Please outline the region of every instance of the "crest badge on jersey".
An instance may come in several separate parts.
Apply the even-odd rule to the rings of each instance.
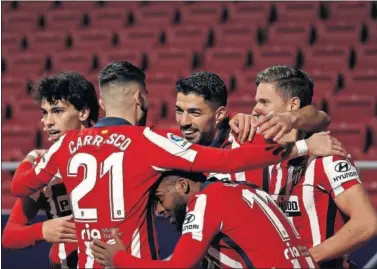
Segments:
[[[167,135],[168,139],[183,149],[186,149],[190,147],[191,145],[191,143],[187,141],[187,140],[182,137],[175,135],[171,133],[168,133]]]
[[[331,181],[332,180],[334,184],[339,185],[346,182],[352,180],[360,178],[356,169],[349,161],[343,160],[339,160],[330,164],[330,169],[329,169],[331,177]]]

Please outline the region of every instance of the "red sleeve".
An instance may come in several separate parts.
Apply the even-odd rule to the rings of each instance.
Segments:
[[[333,198],[342,193],[346,190],[356,185],[361,183],[357,170],[354,163],[351,159],[345,159],[341,157],[337,156],[322,157],[324,173],[323,172],[324,178],[320,184],[330,191]]]
[[[201,172],[230,173],[244,171],[267,166],[279,162],[283,159],[284,147],[277,145],[248,145],[230,150],[207,147],[192,144],[183,138],[170,133],[162,132],[156,132],[146,127],[144,131],[144,136],[150,144],[151,152],[150,156],[152,165],[165,169],[179,169],[189,171]]]
[[[45,153],[35,167],[28,161],[23,161],[17,168],[11,184],[11,190],[13,195],[19,197],[24,197],[30,195],[49,183],[55,176],[58,176],[58,166],[56,165],[58,162],[59,149],[60,149],[63,142],[64,136],[62,136],[58,141],[54,143],[52,147]]]
[[[2,240],[4,247],[9,248],[16,249],[20,249],[35,245],[39,241],[43,240],[42,226],[43,224],[42,222],[34,224],[27,226],[28,222],[35,216],[39,208],[37,202],[29,197],[21,199],[17,199],[13,207],[7,223],[4,229],[3,236]]]
[[[114,257],[113,263],[116,268],[193,268],[199,264],[206,253],[213,238],[221,229],[221,218],[218,214],[218,212],[214,206],[214,202],[209,200],[207,194],[197,194],[189,204],[188,209],[182,230],[182,234],[169,261],[161,261],[140,259],[130,255],[122,251],[117,253]]]

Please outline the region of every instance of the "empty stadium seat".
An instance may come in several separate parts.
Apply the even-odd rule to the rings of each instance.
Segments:
[[[73,10],[55,9],[56,10],[52,10],[49,12],[45,13],[44,17],[45,19],[45,29],[49,31],[54,31],[58,30],[63,31],[78,29],[83,26],[83,20],[84,16],[83,11],[77,9]]]
[[[128,50],[116,48],[114,48],[102,52],[100,56],[100,64],[101,68],[105,67],[108,63],[115,61],[128,61],[137,66],[138,66],[142,67],[143,65],[142,61],[143,55],[143,53],[139,51],[135,50]]]
[[[253,48],[252,53],[252,66],[253,70],[260,71],[268,67],[276,65],[287,65],[295,67],[297,66],[297,48],[290,46],[281,46],[278,45],[274,46],[265,46],[258,48]]]
[[[193,57],[193,53],[191,50],[187,50],[176,48],[170,48],[168,49],[157,49],[151,50],[149,54],[148,53],[149,58],[148,63],[148,72],[154,72],[158,71],[161,72],[168,72],[176,74],[176,73],[189,72],[192,68]]]
[[[219,25],[214,28],[214,46],[220,48],[227,48],[231,47],[236,48],[246,48],[250,49],[257,45],[257,39],[258,29],[256,25],[238,24],[227,24],[225,25]]]
[[[94,29],[109,29],[116,30],[121,29],[125,27],[129,24],[128,17],[132,9],[128,8],[109,7],[101,9],[101,8],[91,10],[88,14],[89,14],[90,21],[89,25]],[[131,3],[129,2],[122,2],[125,3]]]
[[[345,44],[348,46],[360,42],[361,30],[361,23],[353,23],[346,20],[341,21],[334,21],[319,23],[317,23],[315,27],[316,29],[316,38],[315,45],[325,45],[329,44],[334,45],[338,45],[340,46]]]
[[[93,66],[93,55],[91,51],[73,51],[71,52],[61,52],[57,54],[51,56],[52,64],[52,71],[55,72],[71,71],[78,72],[82,74],[86,74],[94,71]]]
[[[371,148],[368,150],[373,152],[370,153],[372,153],[371,156],[375,156],[376,157],[375,160],[377,160],[377,119],[376,117],[372,117],[367,123],[368,128],[371,133]]]
[[[228,48],[221,49],[217,48],[213,48],[206,51],[204,55],[204,60],[203,69],[207,71],[215,72],[231,72],[238,69],[244,69],[247,65],[247,57],[248,51],[244,49]]]
[[[329,99],[330,110],[330,114],[331,118],[335,121],[342,121],[364,123],[366,124],[367,120],[371,118],[376,115],[376,101],[377,97],[372,98],[365,96],[360,96],[353,94],[340,94],[330,100]]]
[[[165,32],[166,36],[166,43],[169,47],[173,47],[186,49],[190,49],[198,52],[204,50],[208,43],[208,39],[209,31],[207,27],[196,26],[186,25],[181,25],[167,28]]]
[[[256,2],[252,1],[246,2],[241,1],[239,2],[234,2],[228,6],[229,18],[229,23],[235,23],[246,24],[250,25],[255,24],[262,26],[265,26],[268,22],[270,15],[271,10],[271,6],[270,2]]]
[[[354,123],[336,122],[332,122],[328,129],[331,133],[331,135],[338,139],[345,147],[350,154],[357,160],[361,153],[364,149],[366,145],[366,128],[365,124],[361,123]]]
[[[52,31],[47,31],[45,32],[37,32],[28,34],[27,37],[28,50],[43,53],[53,51],[60,51],[66,48],[66,39],[64,35],[64,34],[58,32]]]
[[[2,139],[1,143],[2,149],[2,160],[4,156],[9,159],[9,155],[11,157],[15,155],[15,151],[19,150],[22,155],[23,153],[22,159],[32,149],[36,147],[35,138],[35,128],[31,128],[30,126],[26,126],[14,125],[10,126],[6,125],[2,125]]]
[[[218,24],[222,21],[222,17],[226,3],[227,2],[197,2],[188,4],[184,7],[180,7],[180,24],[187,24],[204,27]]]
[[[159,45],[160,43],[159,38],[161,34],[159,30],[155,28],[149,27],[138,27],[134,28],[130,28],[123,30],[118,31],[119,41],[119,45],[122,49],[131,50],[136,48],[137,50],[148,49]]]
[[[1,44],[3,52],[3,56],[4,54],[6,55],[18,53],[21,49],[22,48],[22,44],[23,36],[19,33],[7,32],[9,33],[5,32],[1,34]]]
[[[281,45],[302,46],[306,46],[310,44],[312,31],[312,24],[310,23],[285,22],[280,22],[272,25],[268,28],[268,36],[267,41],[269,45]]]
[[[344,74],[345,81],[344,88],[341,92],[348,93],[354,93],[358,95],[363,95],[377,98],[377,67],[376,65],[376,69],[356,70],[352,72],[348,72]]]
[[[154,100],[163,100],[170,97],[175,99],[175,90],[176,82],[178,78],[176,74],[169,73],[169,72],[165,73],[159,72],[153,72],[151,73],[147,73],[146,77],[146,81],[149,99]]]
[[[42,75],[44,72],[46,63],[46,59],[45,55],[41,52],[39,53],[25,52],[23,53],[16,54],[14,55],[10,55],[6,58],[6,62],[7,66],[6,72],[13,73],[19,73],[23,75],[26,73],[26,74],[30,73]]]
[[[236,91],[239,92],[246,93],[255,96],[257,87],[256,84],[256,78],[257,74],[256,72],[247,70],[248,71],[241,71],[237,70],[234,74],[236,86]]]
[[[340,46],[327,45],[323,46],[318,46],[308,47],[304,49],[304,68],[319,69],[323,68],[340,71],[345,70],[349,68],[350,58],[350,49],[345,46]]]
[[[297,2],[276,2],[274,3],[276,10],[276,16],[278,22],[303,22],[305,23],[310,22],[314,22],[318,20],[320,16],[320,8],[321,2],[303,1],[299,1]]]
[[[38,16],[27,11],[17,11],[6,15],[3,19],[2,32],[11,33],[26,33],[36,31],[38,27]]]
[[[26,82],[25,80],[21,80],[18,76],[15,76],[11,75],[13,76],[2,76],[1,86],[2,92],[2,101],[5,100],[14,100],[21,97],[22,96],[26,95]]]
[[[372,20],[369,20],[366,25],[367,29],[367,34],[366,38],[367,44],[374,44],[374,46],[377,42],[377,25],[376,21]]]
[[[312,79],[314,83],[314,95],[316,98],[331,97],[336,93],[339,87],[340,74],[339,74],[337,70],[314,69],[309,68],[304,70]]]
[[[245,93],[233,93],[228,99],[227,106],[226,108],[228,113],[244,113],[251,114],[256,103],[255,98],[253,95]]]
[[[23,126],[27,126],[31,128],[35,128],[32,130],[35,130],[42,125],[40,121],[42,117],[42,112],[41,114],[40,106],[33,101],[31,97],[25,97],[21,99],[18,99],[16,103],[14,105],[14,116],[12,120],[15,124],[18,124]]]
[[[167,27],[173,24],[174,16],[176,11],[174,5],[153,5],[145,7],[136,9],[133,11],[134,19],[134,25],[138,27],[141,26],[147,26],[160,27],[162,28]]]
[[[329,2],[329,16],[330,20],[344,20],[345,18],[349,21],[350,20],[360,21],[365,18],[371,18],[372,10],[371,6],[371,2],[365,1],[345,1],[339,2],[335,1],[333,2]]]
[[[89,29],[74,31],[73,30],[71,35],[72,39],[72,45],[73,49],[86,50],[90,50],[103,49],[103,50],[111,48],[113,45],[113,31],[109,30],[101,30],[93,28]]]
[[[375,44],[370,44],[368,45],[360,45],[355,47],[356,51],[356,68],[361,69],[377,69],[377,45]]]
[[[98,7],[96,2],[92,1],[62,1],[58,7],[57,8],[64,10],[80,10],[84,12],[85,12],[92,9],[96,7]]]

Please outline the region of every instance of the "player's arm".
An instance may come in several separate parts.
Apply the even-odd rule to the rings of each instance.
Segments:
[[[38,153],[35,151],[30,152],[17,168],[11,184],[11,190],[13,195],[17,197],[25,197],[35,192],[41,188],[49,183],[58,173],[58,168],[54,164],[58,163],[57,156],[63,142],[65,135],[63,135],[59,140],[52,145],[48,151],[44,154],[35,167],[32,165],[38,156]]]
[[[345,156],[346,152],[326,133],[315,134],[308,139],[299,143],[283,145],[248,145],[230,150],[224,150],[196,145],[193,145],[182,138],[163,133],[157,133],[145,127],[144,136],[150,145],[151,152],[148,157],[151,158],[151,162],[154,166],[165,169],[179,169],[188,171],[203,172],[229,173],[245,171],[267,166],[271,164],[278,163],[283,160],[295,158],[303,154],[303,147],[307,147],[304,154],[317,155],[328,155],[333,153]],[[299,146],[300,154],[297,148]]]
[[[210,200],[206,194],[197,194],[193,200],[189,203],[185,221],[182,230],[182,234],[175,248],[170,260],[164,261],[149,260],[137,258],[124,251],[117,251],[110,262],[109,260],[110,256],[106,259],[100,258],[107,255],[105,249],[114,249],[113,247],[95,239],[92,252],[97,261],[103,265],[108,266],[112,263],[115,268],[193,268],[200,263],[203,257],[206,253],[213,238],[221,229],[221,213],[217,211],[215,202]],[[117,244],[120,244],[120,240],[118,240]],[[104,260],[108,260],[106,263]]]
[[[331,122],[330,118],[325,112],[317,110],[314,106],[308,105],[298,110],[286,112],[277,113],[272,111],[264,116],[259,116],[258,120],[253,124],[253,128],[258,128],[257,133],[263,134],[266,139],[274,139],[274,141],[278,141],[284,134],[289,133],[293,129],[297,129],[309,133],[313,133],[323,131],[327,129]]]
[[[357,171],[352,162],[335,157],[337,161],[324,168],[332,188],[332,195],[337,206],[340,210],[350,218],[348,222],[333,236],[329,238],[317,246],[310,249],[311,254],[317,262],[321,262],[348,254],[362,246],[365,243],[377,235],[377,216],[376,211],[370,201],[367,194],[359,180]],[[345,172],[338,172],[343,170]]]

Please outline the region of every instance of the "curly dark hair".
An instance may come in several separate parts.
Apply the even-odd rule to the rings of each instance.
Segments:
[[[282,65],[280,66],[273,66],[266,69],[262,71],[257,74],[256,83],[257,87],[261,83],[273,83],[277,89],[285,99],[296,97],[300,98],[300,108],[311,104],[312,100],[314,87],[314,83],[310,76],[303,71],[289,66]]]
[[[51,104],[54,104],[60,100],[68,101],[79,111],[86,108],[90,109],[88,120],[95,122],[98,120],[99,112],[99,106],[96,92],[93,84],[80,74],[76,72],[61,72],[42,79],[39,82],[32,90],[32,96],[34,100],[40,104],[44,99]]]
[[[198,72],[193,74],[189,77],[178,80],[176,84],[176,93],[182,93],[186,95],[192,93],[196,94],[203,97],[205,101],[210,101],[214,102],[220,106],[226,106],[227,100],[227,90],[226,86],[221,78],[215,74],[210,72]]]
[[[114,61],[105,66],[101,71],[99,77],[99,83],[101,87],[109,83],[125,83],[133,81],[140,83],[141,85],[145,87],[145,74],[142,70],[131,63],[127,61]]]

